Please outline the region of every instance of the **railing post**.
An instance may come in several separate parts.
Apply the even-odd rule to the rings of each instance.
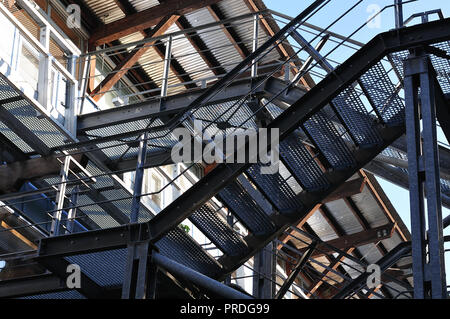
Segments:
[[[76,128],[78,103],[76,102],[78,97],[77,92],[77,82],[73,83],[71,80],[67,79],[66,84],[65,112],[65,126],[69,132],[76,136]],[[71,75],[76,79],[76,58],[74,55],[70,55],[67,62],[68,64],[68,70]]]
[[[253,21],[253,33],[252,48],[252,52],[254,52],[257,50],[258,46],[259,25],[259,15],[255,13]],[[253,78],[257,77],[258,73],[258,64],[256,59],[252,60],[251,77]]]
[[[64,204],[67,180],[68,180],[69,170],[71,158],[68,154],[65,156],[60,175],[61,177],[60,184],[58,188],[57,196],[56,197],[55,210],[53,214],[51,227],[50,232],[50,236],[56,236],[59,234],[61,217]]]
[[[161,97],[165,97],[167,96],[169,75],[170,66],[171,62],[172,48],[172,40],[173,42],[172,36],[169,36],[166,43],[166,47],[164,63],[163,76],[161,90]]]
[[[80,187],[76,186],[72,189],[70,201],[70,207],[68,214],[66,225],[66,234],[68,234],[73,233],[76,216],[77,209],[76,207],[78,199],[79,188]]]
[[[49,53],[50,43],[50,29],[46,26],[42,26],[40,30],[40,43],[45,47],[45,52],[40,59],[39,64],[38,100],[45,109],[48,109],[49,105],[50,95],[50,79],[51,71],[52,57]]]
[[[141,199],[143,179],[144,173],[144,167],[146,158],[147,148],[147,142],[148,134],[146,131],[141,137],[137,164],[134,183],[134,189],[131,208],[130,223],[138,223],[138,218]]]
[[[397,29],[402,27],[404,26],[403,11],[403,0],[395,0],[395,19],[396,27]]]

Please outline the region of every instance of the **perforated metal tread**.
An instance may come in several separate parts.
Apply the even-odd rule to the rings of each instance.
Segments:
[[[211,277],[218,273],[221,268],[220,264],[204,250],[189,236],[184,233],[184,231],[179,228],[177,226],[155,244],[160,250],[161,254],[197,271]]]
[[[222,220],[208,203],[207,203],[193,213],[189,219],[198,228],[220,249],[225,253],[231,256],[235,256],[245,252],[248,248],[246,244],[238,234],[230,228],[231,227]]]
[[[270,174],[261,174],[261,165],[259,164],[252,165],[247,171],[247,174],[280,213],[291,213],[296,211],[302,207],[302,204],[293,190],[289,185],[286,180],[282,177],[280,173]]]
[[[405,115],[403,102],[398,94],[398,90],[392,82],[382,63],[378,62],[363,75],[360,79],[361,85],[367,93],[369,98],[376,109],[378,114],[380,115],[384,123],[391,125],[403,124]]]
[[[321,110],[304,123],[304,127],[310,139],[314,141],[317,146],[332,167],[336,169],[345,169],[356,166],[355,160],[351,152],[345,143],[330,119],[325,114],[323,110]]]
[[[336,110],[349,129],[354,141],[360,146],[369,146],[376,145],[382,142],[382,139],[375,127],[373,122],[369,116],[367,111],[354,88],[350,86],[343,91],[332,101],[332,105]]]
[[[86,297],[84,296],[76,290],[67,290],[69,291],[64,291],[51,293],[35,295],[28,296],[17,298],[18,299],[86,299]]]
[[[235,181],[223,189],[218,195],[219,198],[248,229],[256,235],[263,235],[272,232],[275,228],[269,217],[237,181]]]
[[[430,56],[431,61],[436,73],[438,81],[445,95],[450,93],[450,76],[448,70],[450,67],[450,60],[442,58],[432,54]],[[404,77],[403,62],[408,58],[409,52],[407,51],[400,51],[391,54],[390,59],[394,66],[396,73],[400,75],[402,79]],[[450,41],[446,41],[440,43],[432,44],[432,46],[446,52],[447,55],[450,55]]]
[[[98,284],[99,286],[106,287],[117,285],[121,285],[123,282],[125,271],[127,249],[118,249],[116,250],[112,250],[79,255],[65,257],[66,260],[72,264],[78,264],[85,275],[86,275]]]

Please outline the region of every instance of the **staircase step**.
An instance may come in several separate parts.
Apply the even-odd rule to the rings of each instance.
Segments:
[[[323,190],[329,187],[329,183],[324,176],[323,172],[310,153],[303,144],[298,135],[297,132],[291,134],[280,143],[280,157],[285,164],[291,171],[302,188],[308,191],[314,191]]]
[[[302,203],[298,199],[297,195],[280,173],[272,174],[261,174],[261,164],[256,164],[247,169],[247,174],[250,178],[258,187],[280,213],[290,213],[297,210],[302,207]]]
[[[398,125],[404,122],[405,115],[404,104],[398,93],[398,91],[392,82],[382,63],[378,62],[363,75],[360,79],[361,85],[374,105],[383,122],[388,125]],[[402,63],[400,60],[398,63]]]
[[[160,250],[161,254],[197,271],[209,276],[212,276],[220,270],[220,264],[215,261],[211,256],[196,243],[192,237],[186,235],[180,228],[176,227],[170,231],[155,244]]]
[[[219,217],[217,212],[208,204],[205,204],[191,215],[190,221],[198,228],[221,250],[228,255],[233,256],[246,252],[247,246],[240,236],[230,228],[230,226]]]
[[[356,142],[358,146],[369,146],[381,143],[382,140],[378,132],[374,127],[374,123],[354,88],[351,85],[338,95],[332,102],[336,110],[349,129],[354,141]]]
[[[304,123],[304,127],[311,140],[316,144],[318,148],[323,154],[331,166],[336,169],[345,169],[355,166],[355,160],[352,155],[350,150],[332,122],[325,114],[324,110],[321,110]]]
[[[269,217],[268,212],[264,211],[257,203],[255,200],[245,189],[239,182],[235,181],[227,186],[218,194],[218,198],[225,204],[250,232],[256,235],[263,235],[272,232],[275,228]]]

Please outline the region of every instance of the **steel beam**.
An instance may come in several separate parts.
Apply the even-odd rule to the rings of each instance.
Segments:
[[[406,119],[408,152],[411,223],[414,281],[414,298],[419,299],[429,298],[438,299],[447,299],[445,268],[441,194],[439,172],[436,119],[436,100],[435,73],[428,56],[423,54],[421,50],[416,50],[405,62],[405,81]],[[423,141],[420,133],[423,128]],[[427,190],[426,201],[424,191]]]
[[[410,253],[411,249],[411,242],[405,242],[400,244],[393,249],[380,259],[376,264],[381,267],[381,272],[384,272],[397,262],[403,257]],[[331,299],[343,299],[350,295],[355,293],[359,291],[366,285],[367,279],[370,274],[367,271],[345,286]]]
[[[389,224],[382,226],[371,229],[365,230],[354,234],[341,236],[339,238],[322,243],[318,245],[316,250],[313,254],[312,257],[316,258],[324,255],[333,253],[336,248],[341,250],[346,251],[351,248],[355,248],[361,246],[371,243],[376,243],[382,240],[390,238],[393,234],[394,230],[394,224]],[[307,252],[307,248],[301,249],[299,250],[303,253]]]
[[[100,27],[91,34],[90,42],[96,46],[118,39],[136,32],[145,30],[156,25],[161,18],[168,15],[176,13],[179,15],[184,15],[188,13],[199,9],[211,4],[219,2],[221,0],[204,0],[200,1],[196,0],[168,0],[161,4],[150,8],[127,16],[121,19]]]
[[[275,297],[275,299],[282,299],[293,283],[298,275],[302,270],[312,255],[315,249],[317,244],[316,242],[312,242],[308,247],[296,264],[295,267],[286,280],[280,288]]]
[[[152,100],[134,104],[91,113],[78,116],[78,134],[81,135],[85,132],[119,124],[136,121],[149,118],[175,114],[185,111],[187,111],[192,101],[196,99],[204,93],[207,89],[203,89],[193,92],[179,94],[164,98],[164,110],[160,111],[160,100]],[[236,100],[247,95],[250,90],[250,80],[241,80],[234,83],[215,96],[207,105],[213,105],[232,100]],[[255,93],[263,93],[262,88]],[[270,80],[267,86],[276,80]]]
[[[153,260],[153,252],[149,240],[141,242],[133,242],[128,245],[126,267],[122,290],[122,299],[154,299],[156,291],[156,284],[157,268]]]
[[[61,278],[53,274],[45,274],[31,277],[13,279],[0,281],[0,298],[16,298],[26,296],[33,295],[56,292],[63,291],[67,290],[65,283]]]
[[[352,180],[348,181],[343,184],[331,194],[325,198],[322,202],[322,204],[323,204],[348,197],[361,193],[365,187],[366,181],[364,178],[359,178]]]
[[[251,299],[253,298],[208,277],[174,261],[158,253],[154,253],[153,257],[155,262],[159,266],[175,276],[180,278],[185,279],[194,284],[214,294],[223,298],[232,299]]]

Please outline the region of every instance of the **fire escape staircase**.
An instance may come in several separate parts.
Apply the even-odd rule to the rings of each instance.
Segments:
[[[147,222],[41,239],[37,259],[48,265],[57,258],[64,263],[76,263],[89,268],[89,264],[124,259],[124,252],[128,242],[136,236],[143,236],[156,245],[161,253],[207,276],[221,281],[278,236],[290,226],[295,225],[310,211],[385,149],[405,133],[404,103],[382,62],[385,57],[419,46],[426,46],[450,40],[449,19],[391,31],[378,35],[293,103],[288,89],[275,99],[292,104],[286,109],[267,108],[264,112],[255,111],[253,115],[267,124],[267,128],[280,128],[280,163],[288,172],[263,175],[260,170],[263,164],[227,163],[219,164],[167,207]],[[275,36],[193,102],[191,106],[200,105],[219,90],[258,56],[279,39]],[[187,218],[224,254],[217,261],[213,258],[177,226]],[[248,230],[248,235],[242,238],[217,212],[217,203],[214,197]],[[312,6],[280,31],[280,35],[292,34],[289,28],[300,23],[313,10]],[[359,83],[374,112],[369,113],[356,90],[354,83]],[[292,179],[301,186],[301,192],[296,193],[288,182]],[[96,271],[88,271],[85,275],[95,281]],[[251,114],[255,107],[249,103],[244,105]],[[308,141],[314,147],[306,148],[304,141]],[[186,112],[178,120],[186,121]]]

